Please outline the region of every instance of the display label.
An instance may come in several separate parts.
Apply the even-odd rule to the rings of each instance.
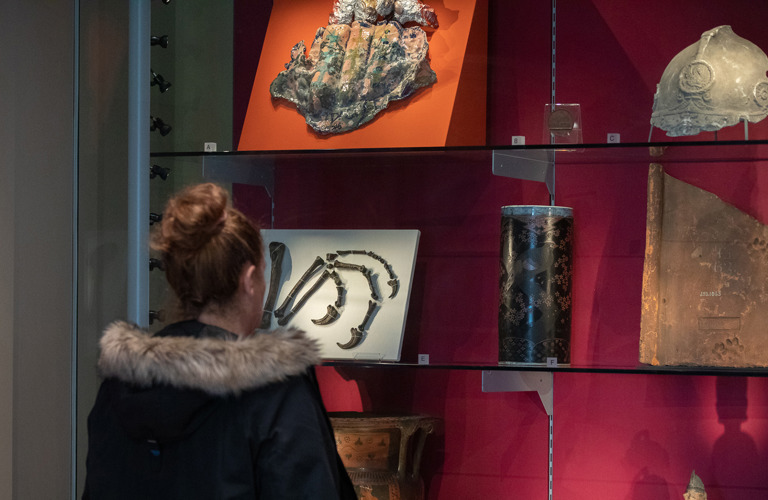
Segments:
[[[558,365],[558,361],[557,357],[547,357],[546,361],[547,363],[547,367],[549,367],[556,368]]]

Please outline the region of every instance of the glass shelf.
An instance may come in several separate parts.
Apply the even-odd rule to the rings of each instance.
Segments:
[[[422,364],[406,362],[389,362],[333,360],[325,360],[321,366],[360,369],[375,369],[402,368],[434,370],[507,371],[533,372],[600,374],[649,375],[717,376],[768,377],[768,369],[762,368],[726,368],[712,367],[656,366],[639,366],[631,368],[615,367],[591,367],[579,366],[575,367],[519,366],[511,366],[482,363],[438,363]]]
[[[768,160],[768,140],[758,140],[738,141],[671,141],[640,143],[608,144],[583,144],[555,147],[550,145],[508,146],[466,146],[444,147],[336,149],[298,150],[233,151],[208,152],[196,151],[150,153],[151,158],[200,158],[205,159],[246,158],[256,161],[287,161],[318,158],[331,159],[347,158],[352,159],[373,155],[428,157],[452,156],[478,160],[485,158],[489,160],[492,154],[529,155],[536,157],[549,157],[557,163],[568,164],[645,163],[649,162],[684,163],[752,162]]]

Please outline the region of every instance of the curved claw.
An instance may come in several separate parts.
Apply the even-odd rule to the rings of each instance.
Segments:
[[[392,291],[388,298],[394,298],[398,292],[399,288],[399,281],[396,279],[392,279],[386,282],[392,289]]]
[[[326,315],[319,319],[313,319],[311,320],[314,324],[319,325],[326,325],[331,323],[337,320],[340,316],[339,311],[332,305],[327,305],[327,311]]]
[[[358,345],[362,341],[363,337],[363,332],[356,328],[351,328],[352,338],[347,343],[343,344],[337,342],[337,346],[343,349],[350,349]]]
[[[369,300],[368,310],[361,324],[356,328],[351,328],[352,337],[350,341],[345,344],[337,343],[338,346],[343,349],[349,349],[356,346],[362,342],[365,330],[372,315],[377,306],[376,302]]]

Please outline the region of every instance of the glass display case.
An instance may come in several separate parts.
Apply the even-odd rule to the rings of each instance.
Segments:
[[[680,498],[694,469],[713,499],[760,498],[768,491],[764,462],[768,449],[768,369],[649,365],[639,361],[649,164],[662,164],[669,175],[709,192],[758,221],[768,221],[768,203],[762,194],[768,187],[768,122],[749,123],[686,137],[670,137],[649,125],[657,84],[671,59],[710,29],[724,24],[766,51],[768,40],[759,20],[768,8],[718,0],[627,4],[598,0],[550,3],[445,0],[433,2],[441,26],[425,29],[437,82],[384,111],[360,129],[335,135],[317,134],[292,105],[273,99],[264,87],[288,62],[292,46],[274,42],[278,26],[308,42],[326,21],[333,5],[292,0],[216,2],[200,0],[151,4],[150,97],[146,111],[152,117],[146,173],[151,175],[143,216],[161,212],[164,199],[184,185],[208,179],[230,187],[235,205],[267,229],[418,229],[421,233],[400,362],[328,361],[317,370],[327,408],[332,411],[409,412],[435,416],[442,422],[426,444],[422,464],[427,498]],[[571,366],[507,367],[498,364],[499,245],[502,205],[555,204],[574,209]],[[152,328],[162,324],[165,295],[162,273],[146,266],[148,307],[137,320]],[[550,114],[565,103],[578,110],[579,140],[564,142],[555,138]],[[80,358],[95,355],[89,345]]]

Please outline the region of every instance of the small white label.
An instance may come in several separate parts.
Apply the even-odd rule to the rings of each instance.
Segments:
[[[558,362],[557,357],[547,357],[546,361],[547,363],[547,367],[551,367],[554,368],[558,366]]]
[[[607,143],[612,144],[616,144],[620,143],[620,134],[616,133],[609,133],[607,136]]]
[[[204,151],[207,152],[216,152],[217,150],[217,143],[213,142],[205,142],[204,145]]]
[[[423,365],[428,365],[429,363],[429,354],[419,354],[418,357],[418,364]]]
[[[515,146],[520,146],[525,145],[525,136],[512,136],[512,140],[511,144]]]

